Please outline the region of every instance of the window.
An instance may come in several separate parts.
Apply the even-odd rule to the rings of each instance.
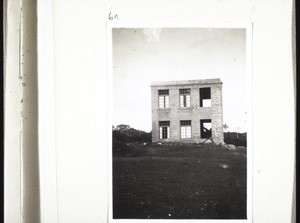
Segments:
[[[212,134],[212,128],[211,119],[202,119],[204,120],[200,120],[200,126],[201,134],[201,138],[211,138]]]
[[[211,107],[211,88],[207,87],[205,88],[200,88],[200,107]]]
[[[180,126],[181,138],[191,138],[191,121],[189,120],[183,120],[185,121],[180,121]]]
[[[190,107],[190,89],[179,89],[180,97],[180,107]]]
[[[162,139],[166,139],[170,138],[170,122],[168,121],[159,121],[159,138]]]
[[[158,90],[159,100],[159,108],[168,108],[169,106],[169,90]]]

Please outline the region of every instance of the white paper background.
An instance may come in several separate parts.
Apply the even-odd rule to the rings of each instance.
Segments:
[[[253,23],[253,210],[253,222],[290,222],[291,218],[292,187],[294,160],[294,93],[291,39],[292,1],[288,0],[257,1],[237,1],[233,0],[223,1],[213,0],[167,1],[103,1],[89,0],[83,1],[75,0],[53,0],[54,85],[55,99],[55,146],[57,169],[57,222],[90,222],[107,222],[108,207],[107,118],[107,90],[106,23],[114,23],[107,18],[110,12],[118,14],[119,22],[162,23],[219,23],[236,22]],[[42,34],[39,38],[50,38]],[[39,77],[43,79],[43,73]],[[46,3],[41,0],[40,4]]]

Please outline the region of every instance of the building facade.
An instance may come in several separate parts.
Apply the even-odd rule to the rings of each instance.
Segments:
[[[199,142],[212,141],[216,143],[223,143],[224,139],[223,132],[223,121],[222,98],[222,83],[220,79],[205,79],[203,80],[173,81],[167,82],[155,82],[151,84],[152,110],[152,142]]]

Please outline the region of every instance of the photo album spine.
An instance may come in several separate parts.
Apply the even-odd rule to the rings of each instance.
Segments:
[[[5,111],[4,122],[5,140],[4,175],[5,179],[4,192],[4,220],[11,223],[36,222],[40,222],[40,183],[39,160],[38,133],[38,82],[37,63],[38,59],[37,50],[37,1],[33,0],[16,0],[18,1],[6,0],[4,6],[5,26],[4,51],[5,49],[4,74],[4,98],[5,102],[4,107]]]

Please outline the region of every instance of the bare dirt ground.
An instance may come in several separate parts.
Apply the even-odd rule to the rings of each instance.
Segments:
[[[114,151],[113,160],[113,219],[246,219],[246,148],[240,148],[235,151],[230,151],[222,147],[211,144],[195,145],[197,144],[188,144],[182,145],[178,144],[160,145],[150,144],[146,145],[134,143]]]

